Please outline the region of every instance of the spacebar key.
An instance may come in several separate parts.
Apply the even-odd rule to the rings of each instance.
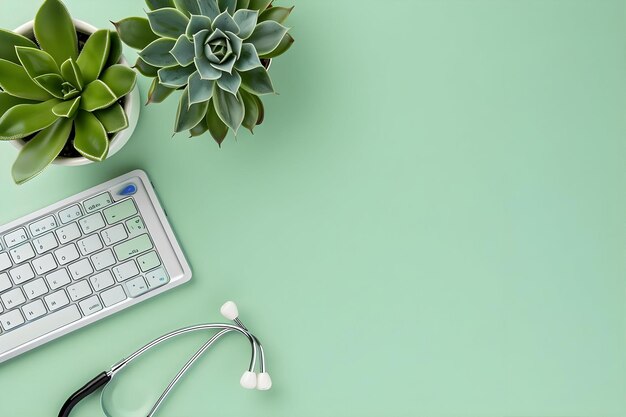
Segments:
[[[15,330],[0,335],[0,354],[2,354],[49,333],[73,322],[81,318],[81,314],[75,304],[55,312],[38,320],[32,322]]]

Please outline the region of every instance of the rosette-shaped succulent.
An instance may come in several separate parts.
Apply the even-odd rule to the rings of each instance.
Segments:
[[[136,67],[142,74],[154,78],[149,94],[148,103],[161,102],[175,90],[183,89],[177,113],[174,132],[189,130],[192,136],[198,136],[208,131],[220,145],[231,128],[236,133],[242,125],[250,130],[263,121],[264,109],[259,96],[275,92],[267,70],[269,60],[287,51],[294,41],[283,24],[293,9],[271,6],[272,0],[145,0],[149,7],[148,18],[130,18],[114,23],[123,42],[137,49],[141,49]]]
[[[136,81],[136,73],[129,67],[117,64],[121,59],[122,46],[116,31],[100,30],[90,35],[80,47],[77,33],[73,22],[64,5],[58,0],[45,0],[34,20],[35,41],[14,32],[0,30],[0,140],[15,140],[22,139],[27,142],[21,150],[11,172],[16,183],[23,183],[38,174],[52,162],[67,145],[71,146],[81,155],[93,161],[100,161],[106,158],[109,147],[109,136],[128,127],[127,115],[118,101],[133,89]]]

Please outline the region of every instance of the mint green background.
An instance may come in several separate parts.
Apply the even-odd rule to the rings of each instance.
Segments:
[[[54,416],[67,395],[93,375],[153,337],[178,326],[219,319],[218,308],[226,299],[236,299],[248,324],[265,342],[275,388],[267,393],[242,391],[237,381],[247,362],[246,344],[234,337],[223,343],[190,374],[162,415],[191,416],[626,416],[626,264],[625,259],[626,167],[626,9],[623,0],[586,1],[415,1],[299,0],[291,20],[296,47],[272,65],[271,72],[280,96],[266,98],[267,119],[253,137],[245,132],[218,148],[209,137],[190,140],[184,135],[170,138],[177,99],[144,109],[136,133],[122,152],[103,163],[79,168],[53,167],[23,187],[12,185],[9,168],[17,152],[7,143],[0,154],[1,219],[3,223],[138,167],[149,172],[194,270],[194,279],[184,286],[0,366],[0,416]],[[142,15],[143,2],[122,0],[66,1],[74,16],[102,27],[125,16]],[[0,4],[0,26],[12,28],[34,16],[39,1],[22,0]],[[169,347],[161,357],[164,364],[179,364],[202,339]],[[97,397],[77,409],[76,416],[99,416]],[[158,388],[153,378],[146,378],[144,388]],[[139,82],[145,98],[147,81]]]

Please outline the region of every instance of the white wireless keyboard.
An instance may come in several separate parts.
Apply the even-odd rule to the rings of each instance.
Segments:
[[[174,235],[145,172],[137,170],[90,189],[0,227],[0,363],[47,342],[188,281],[191,277],[190,268]]]

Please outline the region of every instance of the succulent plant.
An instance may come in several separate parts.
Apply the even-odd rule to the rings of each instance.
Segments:
[[[132,17],[114,23],[122,41],[133,48],[141,50],[135,68],[143,75],[154,78],[149,92],[148,103],[161,102],[176,90],[182,90],[175,122],[174,132],[190,131],[191,136],[199,136],[208,130],[220,146],[230,129],[236,133],[242,125],[251,131],[264,119],[264,107],[259,96],[275,92],[265,64],[288,50],[294,41],[283,24],[293,9],[272,6],[272,0],[146,0],[148,7],[147,18]]]
[[[109,146],[109,136],[128,127],[127,115],[118,101],[133,89],[136,81],[136,73],[129,67],[117,64],[121,58],[122,46],[116,31],[99,30],[89,36],[81,49],[73,21],[64,5],[58,0],[45,0],[36,15],[34,22],[35,41],[16,33],[0,29],[0,140],[12,140],[23,139],[27,142],[21,150],[12,168],[13,179],[18,184],[29,180],[48,166],[61,152],[69,141],[73,142],[74,149],[81,155],[93,161],[100,161],[106,158]]]

